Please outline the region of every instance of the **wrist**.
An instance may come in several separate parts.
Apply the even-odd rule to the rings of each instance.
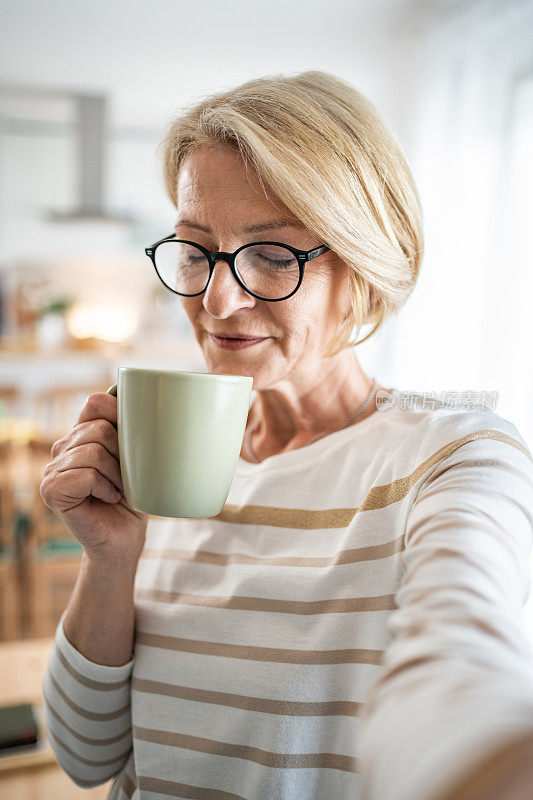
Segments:
[[[113,580],[134,579],[138,563],[138,558],[127,556],[110,555],[103,553],[91,552],[84,550],[82,554],[81,569],[84,573],[93,578],[99,578],[107,580]]]

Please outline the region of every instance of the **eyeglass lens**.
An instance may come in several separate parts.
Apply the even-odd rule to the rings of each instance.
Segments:
[[[245,286],[254,293],[266,299],[274,299],[281,298],[293,292],[298,283],[300,273],[298,259],[290,250],[281,246],[268,244],[254,244],[243,249],[236,255],[235,268]],[[195,294],[205,290],[209,276],[209,261],[203,252],[195,246],[175,241],[169,241],[159,244],[155,252],[156,268],[162,279],[169,288],[182,294]]]

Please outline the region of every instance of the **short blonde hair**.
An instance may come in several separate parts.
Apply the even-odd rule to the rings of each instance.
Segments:
[[[159,147],[166,191],[177,208],[177,186],[180,165],[193,148],[218,144],[238,148],[246,164],[250,160],[259,177],[303,224],[350,267],[351,302],[349,313],[340,326],[323,357],[331,357],[346,347],[361,343],[374,334],[387,317],[397,312],[406,300],[415,284],[423,254],[422,210],[415,182],[405,156],[396,138],[372,103],[350,83],[326,72],[311,70],[290,76],[278,74],[250,80],[232,89],[212,94],[188,107],[168,123]],[[374,324],[372,329],[359,343],[349,341],[355,326],[359,330],[363,324]]]

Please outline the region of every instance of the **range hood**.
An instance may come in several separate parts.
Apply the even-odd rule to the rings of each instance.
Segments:
[[[35,100],[37,107],[44,102],[53,107],[54,103],[65,103],[73,108],[74,114],[70,116],[74,123],[77,183],[75,206],[67,211],[48,211],[46,215],[48,219],[58,222],[92,221],[118,223],[131,223],[135,221],[132,216],[111,213],[106,209],[105,196],[105,182],[107,161],[106,154],[108,133],[107,120],[107,95],[73,91],[66,89],[5,82],[0,82],[0,97],[28,104]]]
[[[50,212],[49,218],[57,222],[94,221],[98,222],[129,223],[135,221],[130,216],[112,214],[106,210],[105,203],[106,140],[107,136],[107,98],[103,95],[78,94],[71,97],[75,104],[77,176],[77,203],[72,210],[59,212]]]

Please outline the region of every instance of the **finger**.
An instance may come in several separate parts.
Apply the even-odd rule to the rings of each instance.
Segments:
[[[56,474],[71,470],[89,467],[97,469],[101,474],[114,484],[122,492],[124,488],[122,482],[119,463],[106,449],[102,444],[95,442],[80,445],[65,451],[60,460],[56,466]]]
[[[63,440],[63,448],[65,452],[83,444],[94,442],[103,445],[110,454],[117,459],[119,458],[118,434],[116,429],[112,423],[104,419],[98,419],[76,425]]]
[[[117,422],[117,398],[104,392],[97,392],[89,395],[86,400],[83,406],[78,419],[78,424],[89,421],[99,419],[106,419],[112,424],[116,426]]]
[[[122,498],[121,492],[117,490],[115,486],[97,471],[96,474],[92,479],[92,486],[90,494],[94,497],[111,504],[117,504],[121,502]]]
[[[40,494],[45,504],[54,511],[72,510],[91,495],[108,503],[117,504],[121,499],[121,494],[113,484],[94,467],[83,467],[70,470],[54,475],[53,479],[45,479],[40,488]]]

